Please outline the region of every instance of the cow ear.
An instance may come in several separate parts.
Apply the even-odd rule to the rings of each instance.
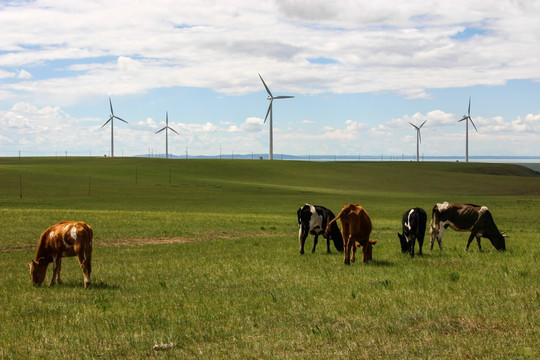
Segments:
[[[45,264],[46,263],[46,259],[43,257],[40,258],[36,261],[38,262],[34,261],[34,262],[39,265]]]

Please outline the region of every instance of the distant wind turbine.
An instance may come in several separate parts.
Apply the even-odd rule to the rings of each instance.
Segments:
[[[259,75],[259,76],[269,96],[267,98],[270,102],[265,118],[264,122],[265,124],[267,117],[268,119],[268,115],[270,115],[270,120],[269,127],[270,125],[269,138],[269,159],[272,160],[273,158],[273,113],[272,108],[273,100],[275,99],[279,99],[294,98],[294,96],[276,96],[274,97],[260,74]]]
[[[128,122],[114,115],[112,103],[110,96],[109,98],[111,114],[108,120],[103,124],[101,128],[105,127],[110,121],[111,125],[111,157],[114,157],[114,120],[115,118],[126,123]]]
[[[168,130],[170,130],[177,134],[180,134],[168,125],[168,112],[166,112],[166,126],[155,133],[157,134],[165,130],[166,136],[166,159],[168,159]]]
[[[410,124],[416,129],[417,135],[417,163],[419,160],[419,145],[421,142],[421,135],[420,130],[424,124],[425,124],[427,120],[426,120],[419,126],[417,126],[413,124],[410,122],[408,123]]]
[[[466,161],[467,163],[469,158],[468,155],[468,126],[469,120],[473,126],[477,132],[479,132],[478,131],[470,115],[471,101],[471,97],[469,97],[468,114],[463,116],[463,118],[457,122],[466,121]]]

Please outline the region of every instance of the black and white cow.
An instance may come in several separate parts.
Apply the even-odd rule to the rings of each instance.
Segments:
[[[418,240],[419,248],[418,254],[422,256],[422,248],[426,230],[427,216],[425,210],[417,207],[408,210],[403,214],[402,221],[402,230],[403,234],[397,233],[400,241],[402,252],[404,253],[408,252],[412,258],[414,256],[415,241]]]
[[[470,204],[450,203],[446,202],[442,203],[438,203],[433,207],[430,227],[431,243],[432,250],[436,238],[442,251],[442,238],[445,230],[449,227],[457,231],[471,231],[467,244],[466,249],[468,251],[469,246],[474,238],[476,237],[479,249],[481,252],[481,237],[488,238],[497,250],[506,251],[505,240],[506,235],[500,232],[495,224],[491,214],[487,207]]]
[[[304,254],[304,245],[308,234],[314,235],[314,243],[312,253],[314,253],[318,240],[318,236],[321,235],[327,239],[327,252],[330,253],[330,240],[334,241],[334,246],[339,252],[343,252],[343,240],[342,235],[336,223],[332,225],[327,237],[324,233],[328,223],[336,217],[331,210],[321,206],[314,206],[310,204],[305,204],[304,206],[298,209],[297,214],[298,218],[299,234],[300,254]]]

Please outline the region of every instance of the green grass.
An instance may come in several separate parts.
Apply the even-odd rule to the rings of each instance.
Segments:
[[[22,159],[20,165],[18,159],[0,159],[0,294],[0,359],[96,358],[236,358],[240,359],[327,358],[445,358],[538,359],[540,293],[539,250],[540,178],[524,167],[496,164],[414,163],[339,163],[206,160],[170,161],[154,159]],[[489,206],[499,228],[508,232],[507,252],[498,252],[484,239],[482,254],[473,243],[469,252],[463,251],[468,234],[448,231],[443,240],[446,251],[429,251],[429,239],[424,246],[424,256],[411,259],[401,253],[397,237],[402,213],[412,206],[422,206],[429,212],[434,203],[443,200],[473,202]],[[296,210],[306,202],[323,205],[337,211],[347,203],[361,203],[372,216],[376,244],[372,263],[344,266],[341,253],[326,254],[324,241],[319,243],[316,254],[298,255]],[[82,274],[74,258],[63,261],[63,285],[32,287],[26,264],[32,259],[40,232],[57,221],[74,219],[86,221],[94,228],[93,286],[86,291],[82,285]],[[171,350],[153,350],[154,344],[175,344]],[[195,241],[184,243],[168,243],[171,239]],[[22,199],[19,186],[22,177]]]

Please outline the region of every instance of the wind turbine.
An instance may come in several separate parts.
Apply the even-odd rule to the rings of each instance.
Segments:
[[[115,118],[126,123],[128,122],[124,120],[119,117],[115,116],[113,110],[111,98],[109,97],[110,106],[111,112],[111,114],[108,120],[103,124],[101,128],[102,128],[110,122],[111,124],[111,157],[114,157],[114,129],[114,120]]]
[[[457,122],[466,121],[466,162],[468,162],[468,126],[469,120],[473,126],[477,132],[479,132],[478,131],[470,115],[471,99],[471,97],[469,97],[468,114],[463,116],[463,118]]]
[[[156,134],[160,132],[165,130],[166,136],[166,159],[168,159],[168,130],[170,130],[176,133],[176,134],[180,134],[168,125],[168,112],[166,112],[166,126],[156,132]]]
[[[417,126],[413,124],[410,122],[408,123],[410,124],[416,129],[417,135],[417,163],[419,160],[419,145],[421,142],[421,135],[420,130],[424,124],[425,124],[427,120],[426,120],[419,126]]]
[[[278,99],[294,98],[294,96],[273,96],[271,92],[260,74],[259,75],[259,76],[269,96],[267,98],[270,102],[270,104],[267,111],[264,122],[265,123],[268,117],[269,114],[270,116],[270,120],[269,127],[270,125],[269,138],[269,159],[272,160],[273,158],[273,113],[272,108],[273,100]]]

